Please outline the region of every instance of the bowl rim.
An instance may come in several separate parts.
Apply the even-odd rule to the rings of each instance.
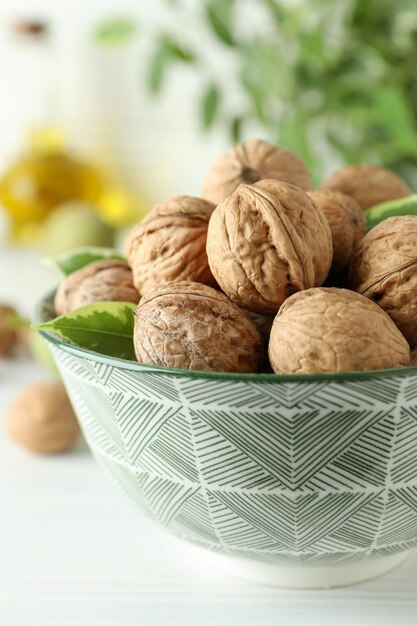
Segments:
[[[254,382],[277,384],[286,382],[297,383],[328,383],[333,381],[340,382],[345,380],[354,381],[363,381],[377,378],[394,377],[401,377],[417,373],[417,366],[405,366],[401,368],[391,368],[387,369],[315,374],[290,374],[256,373],[213,372],[201,370],[191,370],[144,364],[138,362],[102,354],[89,349],[80,347],[67,342],[51,331],[36,329],[39,334],[48,342],[73,355],[120,368],[133,371],[186,378],[229,381]],[[35,306],[32,318],[33,323],[38,324],[44,322],[43,313],[45,303],[53,297],[56,290],[54,289],[41,298]]]

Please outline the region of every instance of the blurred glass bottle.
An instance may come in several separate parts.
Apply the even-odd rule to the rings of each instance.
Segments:
[[[54,53],[54,44],[47,24],[41,21],[22,21],[14,25],[9,43],[9,60],[12,66],[14,85],[9,85],[19,106],[27,105],[21,131],[27,142],[16,159],[0,178],[0,202],[10,217],[12,234],[16,240],[34,242],[44,221],[58,206],[71,200],[81,200],[94,206],[111,225],[118,225],[128,218],[129,198],[122,188],[106,173],[93,165],[78,159],[68,150],[64,131],[59,122],[59,89],[57,57]]]

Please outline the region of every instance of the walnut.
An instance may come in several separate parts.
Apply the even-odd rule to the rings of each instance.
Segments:
[[[26,387],[16,396],[9,406],[6,416],[6,430],[11,439],[28,449],[35,452],[44,453],[54,453],[63,451],[72,447],[78,437],[80,431],[76,417],[63,384],[57,381],[47,381],[33,384]]]
[[[55,308],[57,315],[64,315],[78,308],[95,302],[106,301],[117,301],[139,303],[140,296],[134,286],[131,270],[126,263],[116,260],[99,260],[91,263],[66,277],[59,286],[55,298]]]
[[[407,342],[390,318],[382,309],[360,294],[345,289],[325,288],[314,288],[293,295],[284,303],[275,319],[272,329],[269,347],[269,356],[274,372],[281,374],[298,374],[331,373],[370,370],[407,366],[410,360],[410,350]]]
[[[161,283],[172,281],[194,281],[214,286],[215,282],[208,265],[206,250],[206,243],[208,223],[215,206],[203,199],[187,196],[175,196],[160,204],[156,205],[142,221],[133,228],[127,242],[127,251],[128,261],[133,273],[134,284],[142,296]]]
[[[321,285],[328,273],[332,259],[332,245],[330,227],[323,213],[302,190],[290,184],[274,180],[265,180],[252,185],[242,185],[216,208],[211,218],[208,231],[207,250],[211,270],[221,288],[229,298],[239,305],[254,312],[269,314],[275,313],[286,298],[295,292]]]
[[[347,166],[335,172],[322,183],[322,188],[340,191],[352,197],[360,205],[363,210],[386,201],[408,196],[413,192],[404,181],[394,173],[389,170],[384,168],[366,164],[360,164]]]
[[[349,268],[349,283],[351,288],[374,301],[388,313],[411,345],[417,345],[417,216],[396,216],[385,219],[367,233],[358,246]]]
[[[18,333],[13,325],[12,320],[16,313],[15,309],[8,305],[4,304],[0,304],[0,357],[9,357],[12,353],[18,341]]]
[[[323,190],[311,191],[307,193],[313,201],[323,212],[328,220],[332,236],[333,250],[333,259],[331,270],[332,275],[339,273],[348,263],[356,246],[366,233],[366,224],[364,215],[362,209],[354,199],[340,192],[324,189]]]
[[[217,205],[227,196],[233,192],[242,182],[252,184],[263,179],[275,179],[291,183],[305,190],[312,188],[310,175],[303,162],[297,155],[283,148],[275,146],[264,140],[252,140],[236,145],[218,159],[207,174],[203,186],[203,196]]]
[[[182,281],[166,283],[157,287],[146,294],[141,300],[135,314],[134,344],[137,360],[142,363],[177,368],[199,370],[229,372],[256,372],[262,356],[262,340],[260,334],[248,315],[227,299],[224,295],[209,287],[198,283]]]

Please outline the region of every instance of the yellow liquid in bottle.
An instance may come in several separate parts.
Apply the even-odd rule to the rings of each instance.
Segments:
[[[18,239],[30,240],[34,238],[41,224],[56,207],[70,200],[80,200],[95,204],[102,193],[102,182],[99,172],[90,165],[72,157],[64,148],[61,134],[51,129],[33,133],[28,150],[16,160],[0,179],[0,202],[11,220],[13,236]]]

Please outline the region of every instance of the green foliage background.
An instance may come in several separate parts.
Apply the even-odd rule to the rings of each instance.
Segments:
[[[176,64],[184,64],[195,69],[202,81],[202,92],[199,108],[203,126],[208,129],[221,124],[235,142],[244,136],[246,129],[256,121],[265,138],[294,150],[304,159],[318,180],[334,156],[335,161],[382,163],[396,171],[410,182],[417,184],[417,8],[414,0],[251,0],[266,14],[267,30],[260,32],[244,20],[250,0],[203,0],[199,2],[201,28],[207,30],[227,55],[235,57],[236,75],[232,77],[241,92],[240,105],[232,111],[227,104],[227,84],[222,67],[210,67],[191,37],[189,41],[176,33],[176,23],[188,19],[186,2],[170,0],[174,17],[171,32],[162,32],[156,37],[153,53],[149,60],[148,85],[153,94],[162,94],[165,81]]]

